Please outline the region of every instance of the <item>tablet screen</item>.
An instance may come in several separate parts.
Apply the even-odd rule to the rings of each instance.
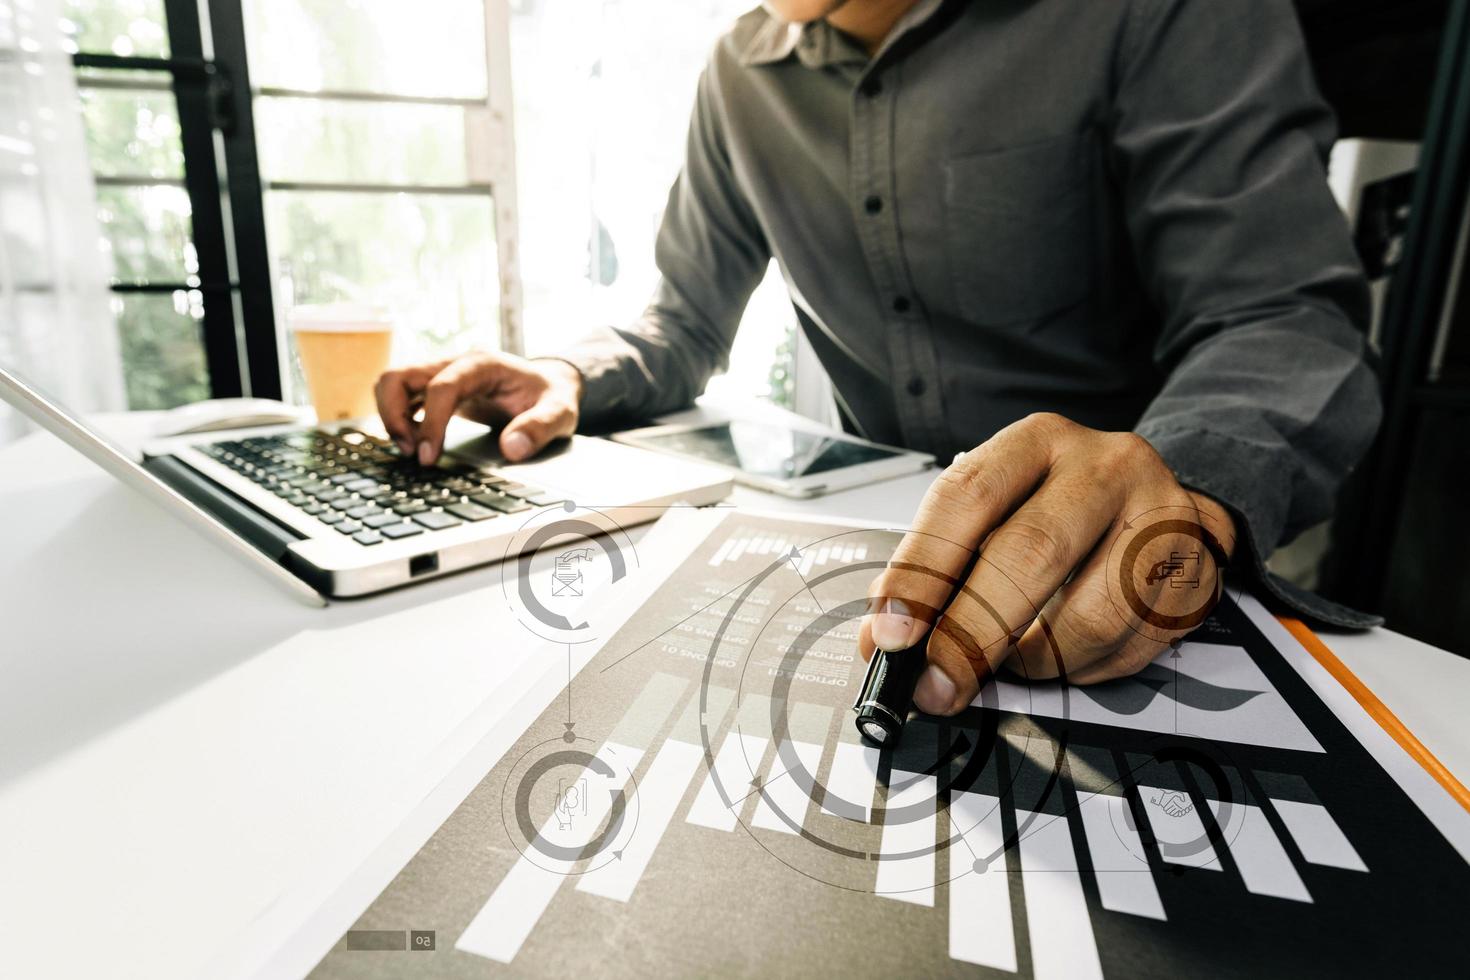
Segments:
[[[637,437],[638,443],[653,448],[686,455],[736,468],[751,475],[780,479],[793,479],[903,455],[899,451],[761,423],[734,421],[681,432],[643,434]]]

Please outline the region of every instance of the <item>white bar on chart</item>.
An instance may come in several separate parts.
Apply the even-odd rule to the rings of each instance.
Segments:
[[[679,803],[704,758],[704,749],[700,746],[670,739],[663,744],[637,788],[638,820],[636,828],[618,859],[607,862],[582,875],[577,887],[581,891],[625,902],[629,900],[670,822]]]
[[[1166,915],[1137,831],[1133,829],[1127,800],[1118,796],[1100,793],[1088,796],[1079,793],[1079,809],[1102,905],[1109,910],[1165,921]]]
[[[922,811],[916,819],[911,813],[892,823],[884,823],[879,854],[886,856],[878,862],[875,892],[883,897],[930,907],[934,905],[934,879],[936,840],[936,777],[901,773],[894,771],[891,778],[896,785],[905,776],[909,781],[896,790],[891,786],[886,805],[887,814],[896,817],[898,811],[917,807]],[[886,855],[911,855],[889,860]]]
[[[827,563],[831,550],[830,545],[822,545],[818,551],[818,555],[815,563],[820,566]]]
[[[1102,970],[1066,817],[1046,814],[1033,814],[1018,809],[1015,814],[1018,827],[1025,826],[1019,845],[1029,944],[1032,955],[1033,974],[1036,980],[1102,978]]]
[[[871,805],[876,786],[880,754],[878,748],[863,744],[840,742],[836,745],[833,762],[826,783],[827,796],[822,808],[826,814],[867,823],[871,817]],[[828,801],[834,797],[839,802],[840,812],[829,807]]]
[[[1182,791],[1139,785],[1138,790],[1163,859],[1176,865],[1222,870],[1221,866],[1190,796]],[[1172,801],[1180,798],[1185,809],[1177,815],[1170,815],[1166,809]]]
[[[1221,821],[1222,806],[1219,801],[1210,800],[1209,804],[1221,827],[1223,837],[1247,888],[1250,893],[1309,903],[1313,901],[1309,892],[1270,825],[1263,810],[1252,804],[1233,802],[1225,820]]]
[[[1272,798],[1271,802],[1303,856],[1310,863],[1347,870],[1367,871],[1366,865],[1326,808],[1317,803],[1282,800]]]
[[[753,826],[795,834],[803,825],[813,789],[813,783],[821,762],[823,751],[823,745],[795,741],[785,743],[786,749],[779,748],[762,783],[764,791],[756,807],[752,820]],[[789,770],[782,754],[793,750],[805,771],[805,776]]]
[[[521,855],[455,943],[455,949],[510,964],[561,885],[578,862],[557,859],[537,851],[534,861]],[[586,781],[586,812],[563,828],[555,814],[541,827],[539,838],[564,848],[584,848],[609,813],[612,797],[624,787],[628,772],[636,768],[644,754],[639,750],[609,742],[597,749],[596,756],[607,764],[614,776],[604,777],[588,766],[578,779]]]
[[[864,544],[860,544],[856,546],[855,553],[855,560],[862,561],[866,559],[867,555],[867,546]]]
[[[724,561],[734,546],[734,540],[728,537],[720,546],[708,562],[709,566],[718,566]]]
[[[784,538],[777,538],[772,543],[770,550],[771,554],[784,555],[788,553],[787,543]]]
[[[816,548],[809,548],[802,552],[802,560],[798,570],[800,575],[804,577],[809,574],[815,561],[816,552]]]
[[[854,547],[850,542],[844,546],[840,560],[845,563],[850,563],[854,557]]]
[[[727,560],[732,561],[738,560],[745,551],[750,539],[747,536],[733,539],[734,545],[727,557]]]
[[[769,742],[769,738],[733,731],[727,735],[716,756],[713,768],[690,807],[686,820],[690,823],[726,831],[733,831],[738,821],[738,814],[745,800],[752,791],[751,781],[762,760]],[[719,792],[722,786],[731,803],[728,807]]]
[[[949,811],[952,834],[964,842],[952,844],[948,849],[950,865],[949,902],[949,957],[954,960],[1012,972],[1018,969],[999,799],[989,795],[956,791],[952,794]]]

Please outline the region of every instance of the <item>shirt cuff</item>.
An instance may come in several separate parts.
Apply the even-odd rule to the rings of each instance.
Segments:
[[[1322,598],[1271,573],[1264,565],[1285,530],[1292,490],[1292,460],[1268,446],[1212,431],[1171,429],[1146,423],[1139,425],[1136,432],[1149,441],[1185,488],[1211,497],[1229,510],[1236,523],[1237,543],[1231,569],[1243,573],[1275,604],[1312,623],[1348,629],[1365,629],[1382,625],[1383,619]]]
[[[597,427],[617,418],[623,414],[628,397],[627,373],[617,344],[594,336],[554,355],[535,358],[542,360],[556,360],[570,365],[581,375],[582,389],[579,410],[581,422],[590,427]]]

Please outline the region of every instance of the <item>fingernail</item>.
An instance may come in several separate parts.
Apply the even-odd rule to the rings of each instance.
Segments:
[[[506,435],[502,443],[502,450],[507,459],[514,461],[520,460],[530,455],[533,447],[530,438],[522,432],[513,432]]]
[[[886,602],[885,610],[874,616],[871,632],[875,646],[879,649],[891,652],[906,649],[916,642],[915,632],[915,622],[907,605],[901,599],[889,598]]]
[[[433,464],[435,457],[433,446],[427,441],[421,441],[418,446],[418,459],[420,464],[424,466],[428,466]]]
[[[931,663],[920,677],[914,691],[914,703],[921,711],[931,714],[945,714],[950,710],[956,697],[957,689],[955,683],[941,670]]]

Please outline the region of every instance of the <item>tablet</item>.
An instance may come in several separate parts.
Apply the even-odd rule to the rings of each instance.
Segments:
[[[934,464],[933,456],[824,431],[811,431],[767,422],[733,421],[716,423],[656,426],[615,434],[614,441],[719,466],[730,472],[737,481],[765,490],[801,499],[922,470]]]

